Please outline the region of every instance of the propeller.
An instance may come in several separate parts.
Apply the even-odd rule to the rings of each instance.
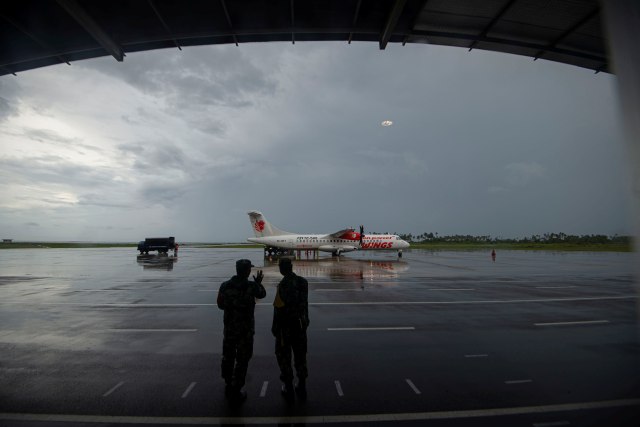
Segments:
[[[360,225],[360,245],[362,246],[364,234],[364,226],[362,225]]]

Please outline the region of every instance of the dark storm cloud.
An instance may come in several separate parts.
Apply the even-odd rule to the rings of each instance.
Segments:
[[[167,99],[178,115],[184,109],[189,110],[211,106],[224,106],[238,108],[249,106],[255,102],[255,97],[273,94],[277,87],[275,80],[252,61],[251,57],[229,47],[221,47],[216,49],[196,48],[187,48],[182,51],[164,52],[162,56],[151,52],[130,54],[123,63],[117,63],[108,58],[94,61],[85,61],[81,66],[93,69],[123,80],[142,91],[155,96]]]
[[[124,122],[130,125],[140,125],[140,122],[134,119],[133,119],[128,115],[122,115],[121,117]]]
[[[114,201],[110,200],[110,197],[117,197],[117,195],[109,195],[94,193],[88,193],[86,194],[81,194],[78,198],[77,205],[94,206],[104,207],[111,208],[121,208],[126,209],[135,207],[135,202],[122,202]]]
[[[187,187],[166,183],[168,184],[151,184],[142,187],[140,194],[144,202],[150,205],[156,204],[170,207],[179,199],[184,196],[187,190]]]
[[[109,183],[112,179],[110,171],[86,166],[68,160],[60,156],[52,155],[44,155],[17,159],[11,158],[0,158],[0,168],[6,173],[15,178],[19,178],[19,182],[26,182],[35,185],[42,183],[67,184],[73,186],[100,186]]]
[[[20,89],[17,83],[9,77],[0,78],[0,124],[2,122],[11,116],[16,114],[18,110],[18,94]]]
[[[81,140],[77,138],[71,138],[65,137],[61,135],[54,131],[46,129],[24,129],[24,135],[33,140],[41,142],[56,142],[66,144],[77,144]]]
[[[43,129],[27,128],[22,131],[22,135],[32,140],[45,143],[56,144],[62,144],[67,148],[72,149],[80,154],[84,154],[83,150],[91,151],[99,153],[104,152],[101,148],[86,144],[85,144],[81,138],[73,138],[62,136],[58,132],[48,129]]]
[[[174,170],[180,171],[186,174],[190,174],[195,170],[202,166],[202,162],[188,157],[181,148],[175,145],[154,141],[150,141],[146,143],[128,143],[119,145],[118,149],[125,154],[133,156],[134,160],[133,165],[133,169],[136,173],[140,173],[152,175],[162,175],[163,171]]]

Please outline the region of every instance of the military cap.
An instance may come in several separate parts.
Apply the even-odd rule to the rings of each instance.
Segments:
[[[241,259],[237,261],[236,262],[236,268],[239,269],[247,269],[255,266],[247,259]]]
[[[279,265],[286,265],[291,266],[292,264],[292,262],[290,258],[280,258],[279,261]]]

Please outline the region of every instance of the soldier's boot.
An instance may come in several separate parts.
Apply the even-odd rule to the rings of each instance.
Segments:
[[[306,399],[307,395],[306,386],[306,379],[304,378],[299,378],[296,386],[295,391],[298,397],[303,400]]]
[[[287,399],[293,399],[295,396],[293,384],[294,383],[290,380],[283,383],[281,391],[282,395]]]
[[[227,383],[225,387],[225,395],[227,398],[231,398],[233,394],[234,389],[230,383]]]
[[[229,392],[227,395],[228,398],[231,403],[240,403],[244,402],[247,398],[247,394],[246,391],[239,389],[236,387],[231,387],[229,388]]]

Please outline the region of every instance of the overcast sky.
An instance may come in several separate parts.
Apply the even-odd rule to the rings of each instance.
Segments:
[[[274,225],[289,231],[326,233],[361,224],[370,232],[462,234],[520,237],[549,232],[576,234],[629,234],[631,230],[628,195],[630,190],[613,76],[567,65],[504,54],[424,45],[390,45],[382,52],[375,43],[324,43],[271,43],[234,46],[213,46],[131,53],[120,63],[108,57],[37,69],[0,79],[0,238],[23,240],[139,241],[145,237],[174,235],[181,242],[240,242],[252,235],[247,210],[261,210]],[[383,120],[393,120],[393,126],[381,127]]]

